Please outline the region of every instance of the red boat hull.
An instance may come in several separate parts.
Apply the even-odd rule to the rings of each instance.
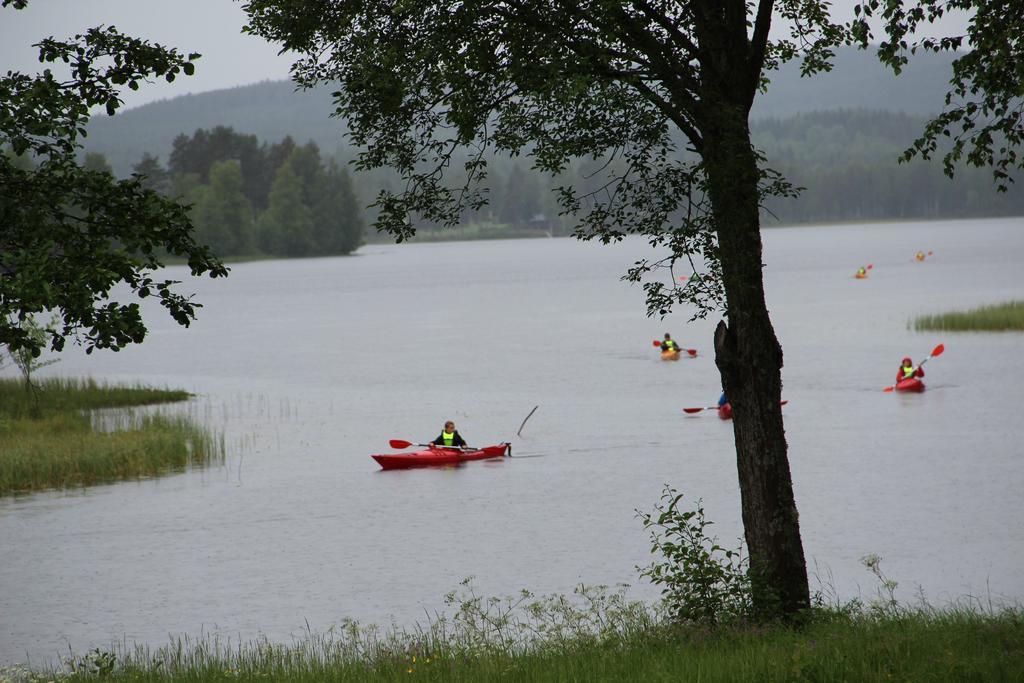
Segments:
[[[925,391],[925,385],[919,378],[909,378],[898,382],[895,386],[895,390],[902,392],[910,392],[919,393]]]
[[[505,456],[510,445],[506,443],[468,451],[438,447],[434,447],[410,453],[370,455],[384,470],[419,468],[435,466],[457,465],[462,462],[492,458]]]
[[[726,403],[717,409],[718,415],[722,420],[728,420],[732,418],[732,409],[730,403]]]

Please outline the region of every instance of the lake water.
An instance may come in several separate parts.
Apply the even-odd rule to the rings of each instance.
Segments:
[[[225,432],[229,453],[225,467],[87,489],[0,498],[0,664],[36,660],[124,640],[164,644],[170,635],[209,633],[280,640],[326,628],[347,616],[382,624],[422,620],[463,577],[474,576],[481,593],[570,592],[576,584],[632,583],[634,596],[654,599],[657,592],[638,581],[635,566],[650,561],[648,541],[633,510],[651,508],[666,482],[703,501],[717,533],[726,542],[742,535],[731,426],[709,412],[685,417],[681,408],[714,404],[720,389],[712,354],[713,320],[689,324],[684,310],[662,322],[645,318],[642,291],[618,278],[648,247],[638,240],[610,247],[559,239],[365,247],[354,257],[240,264],[226,281],[188,281],[205,307],[189,331],[152,309],[146,344],[119,353],[74,351],[45,372],[186,388],[200,396],[184,408]],[[1024,383],[1024,334],[916,333],[907,328],[912,316],[1024,297],[1024,219],[773,229],[765,233],[766,295],[784,352],[785,419],[807,560],[843,598],[874,595],[875,583],[858,559],[875,552],[908,600],[918,586],[937,604],[971,594],[1019,601],[1024,595]],[[388,451],[387,439],[428,440],[449,417],[472,444],[512,441],[514,458],[444,469],[381,472],[368,455]],[[941,341],[947,351],[926,365],[928,390],[919,396],[884,394],[903,355],[919,360]],[[667,331],[700,356],[664,364],[650,342]],[[856,267],[874,263],[869,280],[853,280]],[[519,439],[514,435],[525,415],[539,404]],[[923,264],[912,259],[918,249],[935,251]]]

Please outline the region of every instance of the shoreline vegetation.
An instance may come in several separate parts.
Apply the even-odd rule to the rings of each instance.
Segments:
[[[0,378],[0,496],[47,489],[76,487],[155,476],[224,461],[223,438],[198,425],[184,415],[139,414],[133,408],[188,400],[192,395],[185,391],[135,386],[121,386],[98,383],[91,379],[77,380],[50,378],[35,383],[36,389],[29,392],[21,379]]]
[[[1024,301],[1019,300],[978,307],[965,311],[959,311],[915,317],[912,328],[916,331],[984,331],[988,332],[1017,331],[1024,331]]]
[[[1018,607],[998,609],[975,600],[939,610],[924,603],[917,607],[900,607],[884,600],[867,605],[858,600],[839,606],[814,608],[800,625],[734,623],[716,626],[670,623],[662,609],[625,598],[625,588],[579,587],[573,597],[559,595],[537,598],[527,591],[506,599],[478,597],[466,580],[462,592],[447,595],[448,611],[431,619],[427,626],[382,629],[347,620],[321,634],[311,632],[289,644],[276,644],[264,636],[247,642],[208,634],[181,638],[155,649],[125,642],[65,658],[57,668],[0,667],[0,682],[105,681],[412,681],[664,681],[741,682],[940,680],[1012,681],[1024,678],[1024,610]]]

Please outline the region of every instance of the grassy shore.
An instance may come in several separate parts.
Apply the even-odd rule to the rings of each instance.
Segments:
[[[912,326],[918,331],[1024,331],[1024,301],[1013,301],[1004,303],[976,308],[966,311],[916,317]]]
[[[182,641],[156,651],[96,651],[66,663],[62,670],[8,673],[9,680],[28,681],[59,680],[172,681],[447,681],[451,682],[506,681],[700,681],[704,683],[826,681],[1024,681],[1024,614],[1019,610],[985,614],[954,609],[946,611],[906,611],[879,614],[821,611],[799,629],[782,626],[676,627],[648,623],[616,623],[593,632],[541,634],[524,647],[509,631],[475,630],[470,636],[451,622],[440,629],[370,638],[353,626],[287,646],[261,641],[242,644],[207,639]]]
[[[83,486],[116,480],[147,477],[223,460],[224,452],[221,440],[182,416],[147,415],[135,416],[127,407],[181,401],[190,397],[185,391],[103,385],[90,380],[49,379],[38,383],[38,390],[30,395],[19,380],[3,379],[0,383],[0,494],[64,487]],[[105,414],[106,420],[96,420],[91,412],[98,409],[124,409],[119,412]]]

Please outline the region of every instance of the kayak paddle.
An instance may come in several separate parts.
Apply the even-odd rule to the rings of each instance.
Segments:
[[[685,351],[691,356],[697,356],[697,349],[684,349],[680,348],[681,351]],[[662,342],[658,340],[653,340],[653,346],[657,347],[661,347]]]
[[[423,444],[415,443],[405,440],[392,439],[389,442],[390,447],[396,449],[402,449],[407,448],[413,446],[429,446],[433,444]]]
[[[404,440],[393,439],[389,441],[390,447],[396,449],[404,449],[413,446],[432,448],[444,448],[453,450],[472,451],[480,450],[478,448],[467,446],[439,446],[433,443],[415,443]]]
[[[944,352],[944,344],[939,343],[933,350],[930,355],[923,360],[921,362],[917,367],[919,369],[929,360],[940,355]],[[893,392],[897,388],[893,385],[884,388],[882,392],[888,393]]]
[[[682,408],[685,413],[693,414],[706,410],[717,410],[720,406],[715,405],[715,406],[700,407],[694,408]],[[783,400],[779,405],[784,405],[788,403],[788,400]]]

